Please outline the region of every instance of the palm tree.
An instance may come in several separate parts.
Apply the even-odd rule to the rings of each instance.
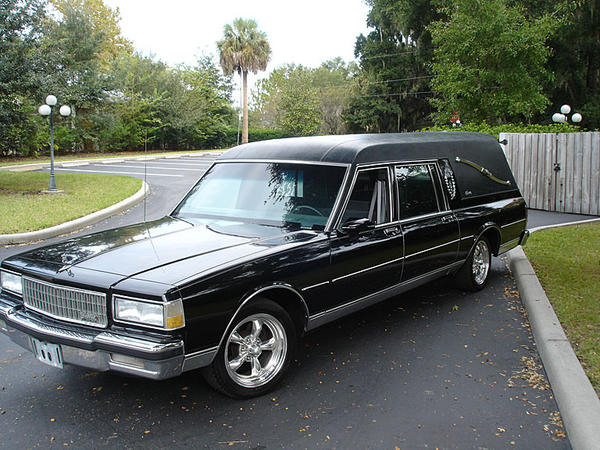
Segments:
[[[236,18],[232,25],[228,24],[224,26],[224,38],[216,43],[220,53],[220,64],[226,75],[236,72],[242,76],[243,92],[243,112],[242,143],[248,143],[248,116],[247,83],[248,72],[252,71],[255,75],[259,70],[265,70],[270,57],[271,50],[265,33],[258,30],[256,20]]]

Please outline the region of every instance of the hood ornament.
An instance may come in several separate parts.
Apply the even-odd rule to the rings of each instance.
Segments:
[[[72,262],[77,258],[72,255],[67,254],[63,254],[62,256],[61,254],[61,261],[63,265],[57,272],[61,272],[71,267],[72,263]]]

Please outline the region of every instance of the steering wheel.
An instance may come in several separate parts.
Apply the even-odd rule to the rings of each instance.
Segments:
[[[297,205],[290,210],[290,214],[294,214],[296,211],[297,210],[303,209],[307,209],[313,212],[317,215],[323,217],[325,216],[320,212],[320,211],[313,207],[308,205]]]

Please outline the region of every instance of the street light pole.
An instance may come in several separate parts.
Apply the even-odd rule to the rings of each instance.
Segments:
[[[56,191],[58,190],[56,186],[55,180],[54,163],[54,127],[52,109],[51,107],[51,112],[49,117],[50,129],[50,152],[51,158],[49,187],[48,188],[49,191]]]
[[[50,167],[50,176],[48,192],[53,193],[62,192],[57,189],[55,181],[54,162],[54,131],[53,108],[57,103],[57,98],[53,95],[48,95],[46,98],[46,104],[42,105],[38,108],[38,112],[43,116],[49,116],[50,134],[50,154],[51,158]],[[59,113],[65,117],[71,114],[70,106],[64,105],[60,107]]]

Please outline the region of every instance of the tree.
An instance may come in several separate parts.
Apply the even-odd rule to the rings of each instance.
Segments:
[[[270,57],[271,49],[265,33],[258,30],[256,21],[236,18],[232,25],[228,24],[224,26],[224,38],[217,42],[220,55],[220,64],[226,74],[238,73],[242,77],[243,91],[243,114],[242,143],[248,142],[248,99],[247,82],[248,72],[252,71],[255,75],[259,70],[265,70]]]
[[[527,19],[520,8],[507,6],[506,0],[456,0],[452,6],[444,10],[449,17],[448,21],[436,21],[430,27],[435,48],[432,68],[435,76],[430,84],[438,95],[430,101],[437,111],[435,116],[438,123],[447,122],[455,110],[463,120],[486,121],[491,124],[515,120],[531,119],[536,112],[541,112],[549,103],[544,87],[550,75],[544,67],[551,51],[545,44],[557,22],[549,14],[537,19]]]
[[[104,4],[103,0],[50,0],[52,4],[63,16],[67,16],[71,10],[75,10],[81,15],[89,19],[90,32],[93,34],[101,34],[102,38],[97,55],[99,59],[99,64],[102,71],[108,71],[114,59],[118,57],[121,52],[130,54],[134,51],[131,42],[122,36],[119,24],[120,20],[120,15],[119,8],[112,9]]]
[[[590,129],[600,128],[600,32],[600,0],[568,1],[564,8],[566,10],[565,17],[550,42],[553,51],[548,63],[548,67],[555,75],[555,80],[549,93],[552,105],[552,111],[557,111],[561,104],[567,103],[583,113],[583,120],[582,125]]]
[[[313,135],[319,131],[321,123],[320,110],[320,104],[318,92],[312,85],[311,80],[311,72],[301,67],[293,68],[287,75],[287,82],[282,84],[281,88],[279,101],[277,107],[276,128],[277,128],[293,136]]]
[[[186,67],[178,69],[182,83],[185,88],[183,100],[181,104],[181,116],[186,119],[187,124],[183,124],[181,131],[188,131],[187,136],[191,148],[197,147],[208,148],[215,148],[220,147],[229,125],[234,119],[235,113],[231,105],[231,98],[232,90],[231,77],[222,75],[216,64],[210,56],[202,56],[194,68]]]
[[[117,86],[110,96],[111,111],[105,118],[108,123],[103,137],[109,150],[131,149],[141,148],[145,139],[152,148],[180,148],[217,147],[225,134],[233,113],[231,106],[231,78],[224,76],[210,57],[201,57],[196,67],[187,67],[183,66],[172,68],[159,61],[136,54],[128,55],[124,54],[116,61],[112,70]]]
[[[346,124],[342,115],[349,103],[352,86],[352,77],[357,70],[357,67],[355,63],[346,64],[341,58],[337,57],[322,63],[320,67],[312,70],[312,84],[316,88],[321,107],[321,123],[320,132],[326,134],[340,134],[346,131]]]
[[[53,5],[59,13],[47,21],[40,51],[43,57],[45,78],[42,83],[47,91],[55,94],[61,102],[68,103],[72,109],[70,123],[72,130],[69,134],[71,151],[99,150],[99,128],[96,121],[101,114],[109,93],[115,86],[115,80],[110,72],[114,59],[122,53],[131,52],[131,45],[120,35],[118,12],[106,7],[101,0],[52,0]]]
[[[253,115],[257,118],[257,122],[266,128],[276,129],[288,135],[296,136],[316,134],[319,130],[321,123],[321,115],[318,89],[314,88],[311,69],[302,66],[286,65],[274,70],[267,79],[260,80],[257,85],[257,89],[253,96],[254,100],[254,108]]]
[[[45,16],[45,2],[41,0],[30,0],[26,2],[18,0],[2,0],[0,6],[0,153],[5,154],[34,151],[37,145],[35,120],[27,113],[35,108],[32,100],[38,92],[39,86],[39,76],[41,69],[36,50],[39,45],[42,29],[42,21]]]
[[[354,132],[396,132],[416,129],[428,124],[431,111],[431,107],[427,100],[431,93],[429,84],[431,73],[429,67],[433,50],[431,36],[428,27],[432,20],[441,19],[442,13],[434,6],[448,0],[368,0],[371,7],[367,19],[367,24],[374,30],[366,36],[361,35],[357,38],[355,46],[355,55],[360,61],[360,68],[355,77],[355,81],[348,106],[344,112],[344,117],[350,130]]]
[[[251,116],[260,127],[275,129],[287,135],[309,135],[318,133],[331,134],[339,134],[345,131],[345,124],[342,118],[342,113],[348,103],[348,98],[351,87],[351,75],[355,69],[355,65],[349,66],[339,57],[325,62],[319,67],[314,69],[293,65],[285,65],[274,70],[267,79],[258,80],[257,88],[253,93],[253,108]]]

